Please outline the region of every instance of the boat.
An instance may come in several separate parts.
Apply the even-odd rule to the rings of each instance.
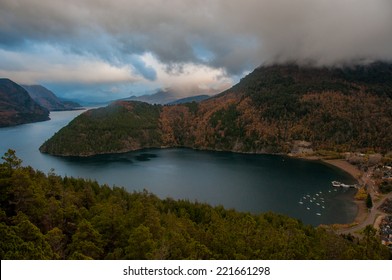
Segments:
[[[341,183],[337,181],[332,181],[332,186],[335,187],[341,187],[342,183]]]

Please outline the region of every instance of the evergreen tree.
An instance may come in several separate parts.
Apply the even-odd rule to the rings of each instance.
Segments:
[[[370,194],[368,194],[366,200],[366,205],[368,209],[370,209],[374,206],[373,205],[372,199]]]

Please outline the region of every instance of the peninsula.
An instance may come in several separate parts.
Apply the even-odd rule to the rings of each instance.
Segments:
[[[378,62],[366,66],[362,65],[343,68],[320,68],[300,66],[292,64],[259,67],[230,89],[204,101],[162,106],[132,101],[117,101],[106,107],[88,111],[78,117],[43,144],[40,148],[41,152],[62,156],[89,156],[97,154],[120,153],[144,148],[185,147],[208,150],[218,150],[251,153],[290,153],[298,141],[307,143],[306,151],[328,151],[337,152],[356,151],[365,152],[369,150],[384,153],[392,150],[392,136],[390,132],[392,120],[392,64]]]

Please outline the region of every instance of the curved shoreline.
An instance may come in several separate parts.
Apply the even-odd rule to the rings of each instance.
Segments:
[[[352,176],[357,182],[361,184],[363,183],[362,180],[361,175],[362,177],[362,172],[355,166],[343,159],[337,159],[329,160],[321,159],[321,161],[328,164],[338,168],[344,171]]]
[[[379,210],[380,205],[387,199],[392,199],[392,192],[380,196],[375,187],[374,182],[371,178],[372,177],[373,169],[369,169],[367,172],[363,172],[353,165],[342,159],[334,160],[326,160],[320,159],[325,163],[337,167],[353,176],[357,180],[360,185],[368,185],[369,192],[373,198],[378,197],[376,200],[373,200],[373,206],[370,210],[366,206],[365,201],[362,201],[354,199],[354,201],[358,207],[358,211],[357,215],[354,220],[353,223],[349,224],[333,225],[332,228],[336,233],[343,234],[350,234],[358,236],[359,231],[366,227],[368,225],[370,225],[377,228],[377,224],[384,215],[386,214]]]
[[[268,155],[289,156],[287,157],[295,158],[312,161],[318,161],[330,166],[332,166],[341,170],[350,175],[358,184],[363,185],[364,182],[362,177],[363,173],[355,166],[343,159],[324,159],[318,156],[306,156],[296,155],[281,153],[272,153],[252,152],[228,151],[222,150],[204,149],[200,149],[189,147],[168,147],[146,147],[139,149],[128,151],[120,151],[112,153],[100,153],[91,155],[83,156],[76,156],[82,158],[98,156],[103,155],[113,155],[132,152],[141,151],[151,149],[155,149],[162,150],[160,149],[183,148],[198,151],[221,152],[226,152],[238,154]],[[351,223],[339,224],[340,226],[347,227],[363,222],[367,216],[367,210],[364,201],[360,201],[353,198],[353,202],[357,205],[357,211],[356,215]],[[54,155],[54,156],[61,157],[71,158],[75,156]]]
[[[324,163],[333,166],[351,175],[359,184],[359,185],[363,185],[364,183],[362,176],[363,176],[363,172],[362,172],[355,166],[343,159],[332,159],[334,160],[319,159]],[[365,221],[367,217],[368,212],[364,201],[361,201],[354,198],[353,202],[357,205],[357,213],[352,223],[348,224],[343,224],[343,226],[347,226],[350,227],[350,226],[355,224],[359,224]]]

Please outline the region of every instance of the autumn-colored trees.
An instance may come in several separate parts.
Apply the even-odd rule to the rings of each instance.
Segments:
[[[323,150],[339,152],[352,151],[372,151],[386,153],[392,150],[392,134],[390,133],[392,120],[392,82],[392,66],[388,64],[376,64],[366,67],[336,69],[300,67],[293,65],[261,67],[242,79],[240,83],[223,93],[201,102],[162,106],[138,102],[116,102],[107,107],[89,111],[81,115],[43,144],[40,150],[49,154],[82,156],[105,153],[114,153],[152,147],[185,147],[201,149],[261,153],[289,153],[295,140],[304,140],[312,143],[314,150]]]

